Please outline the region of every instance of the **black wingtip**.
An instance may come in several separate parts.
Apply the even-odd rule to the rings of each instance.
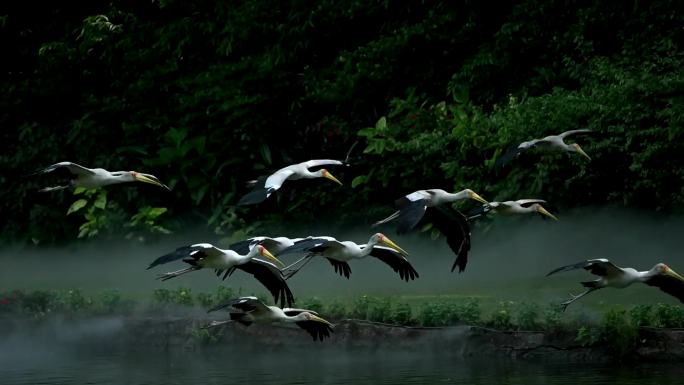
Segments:
[[[261,203],[267,199],[274,190],[275,189],[259,189],[249,193],[245,195],[238,201],[237,205],[242,206]]]

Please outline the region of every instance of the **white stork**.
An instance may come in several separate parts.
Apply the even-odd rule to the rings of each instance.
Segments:
[[[591,159],[582,149],[577,143],[568,144],[564,141],[567,137],[578,134],[583,134],[592,133],[592,131],[588,129],[578,129],[564,132],[558,135],[547,136],[541,139],[535,139],[521,143],[507,152],[497,160],[497,165],[502,165],[519,156],[519,155],[527,150],[534,148],[538,148],[550,150],[559,150],[571,153],[577,153],[585,157],[589,160]]]
[[[169,187],[159,181],[158,178],[150,174],[141,173],[134,171],[115,171],[111,172],[101,168],[90,169],[71,162],[60,162],[47,167],[34,174],[43,174],[52,172],[59,169],[64,169],[69,171],[71,175],[69,182],[65,185],[44,188],[38,191],[46,192],[66,189],[72,187],[95,188],[114,184],[132,182],[142,182],[156,185],[170,191]]]
[[[190,265],[190,267],[176,271],[162,274],[157,277],[163,281],[194,271],[204,268],[215,269],[217,277],[224,272],[223,280],[237,269],[241,270],[254,276],[260,283],[266,287],[273,296],[276,303],[280,300],[283,307],[286,303],[289,307],[294,302],[294,298],[279,268],[272,263],[255,258],[263,256],[282,266],[282,262],[272,255],[265,247],[258,245],[243,255],[231,250],[223,250],[207,243],[200,243],[181,247],[172,252],[158,258],[149,265],[147,269],[181,259]]]
[[[274,255],[277,256],[286,249],[293,246],[298,243],[303,241],[307,238],[298,238],[276,237],[258,236],[234,243],[229,246],[229,249],[241,254],[246,254],[257,245],[262,245]]]
[[[421,221],[430,223],[446,237],[448,245],[457,257],[452,266],[452,273],[458,265],[460,273],[466,268],[471,235],[470,226],[466,217],[460,212],[444,205],[460,200],[471,199],[487,204],[488,202],[472,190],[466,189],[456,193],[449,193],[441,189],[429,189],[416,191],[396,200],[394,205],[398,208],[393,214],[386,218],[373,224],[373,227],[392,221],[396,219],[398,223],[397,232],[401,234],[407,233],[416,227]]]
[[[281,308],[274,306],[268,306],[255,297],[242,297],[225,302],[210,309],[209,308],[208,313],[222,309],[229,308],[230,314],[230,320],[224,321],[212,321],[208,327],[212,327],[231,322],[237,322],[249,327],[252,323],[259,323],[266,324],[279,322],[282,323],[293,323],[305,330],[311,335],[314,341],[318,340],[322,341],[326,338],[330,337],[330,333],[333,332],[332,324],[323,318],[319,317],[317,313],[311,310],[287,308]]]
[[[661,263],[657,264],[647,271],[638,271],[629,267],[625,268],[621,268],[615,265],[607,259],[590,259],[582,262],[561,267],[549,272],[546,276],[561,272],[582,268],[599,277],[597,280],[580,283],[588,289],[580,294],[561,304],[564,310],[572,303],[584,296],[596,290],[607,287],[624,288],[634,283],[639,282],[652,286],[658,287],[662,291],[675,297],[684,303],[684,278],[665,264]]]
[[[339,241],[334,238],[324,236],[312,237],[282,252],[281,254],[293,252],[307,252],[306,256],[286,268],[290,268],[302,260],[307,259],[301,266],[286,275],[288,280],[315,256],[321,256],[326,258],[334,268],[335,272],[349,279],[351,272],[348,262],[355,259],[361,259],[369,256],[374,257],[388,265],[406,281],[413,280],[420,276],[407,259],[408,253],[382,233],[376,233],[370,237],[366,244],[359,244],[349,241]],[[381,243],[390,247],[380,246]]]
[[[514,215],[523,214],[538,213],[543,217],[549,217],[555,220],[559,219],[547,210],[542,204],[546,204],[546,201],[539,199],[521,199],[514,201],[492,202],[488,203],[470,213],[469,219],[471,219],[482,216],[491,212],[500,215]]]
[[[314,172],[310,171],[309,168],[328,165],[341,165],[345,163],[338,160],[324,160],[312,160],[288,166],[281,169],[268,176],[259,178],[255,183],[253,190],[241,198],[237,205],[243,205],[256,204],[264,201],[274,192],[281,188],[281,187],[286,180],[291,180],[321,178],[321,177],[329,179],[341,185],[343,184],[338,180],[324,168]]]

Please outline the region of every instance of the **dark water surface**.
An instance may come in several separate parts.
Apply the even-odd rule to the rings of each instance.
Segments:
[[[0,384],[229,384],[502,384],[530,385],[535,384],[683,384],[684,366],[675,364],[633,364],[615,365],[593,364],[535,363],[510,360],[477,361],[433,354],[425,355],[420,352],[404,353],[382,351],[370,352],[288,350],[278,351],[241,351],[237,346],[234,351],[226,348],[198,352],[178,350],[171,351],[155,350],[124,352],[102,349],[98,351],[79,349],[44,349],[34,345],[13,353],[5,350],[0,358]]]

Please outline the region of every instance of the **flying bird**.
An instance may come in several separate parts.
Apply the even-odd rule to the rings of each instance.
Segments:
[[[156,185],[170,191],[169,187],[160,182],[158,178],[150,174],[141,173],[134,171],[115,171],[111,172],[101,168],[90,169],[71,162],[60,162],[47,167],[34,174],[41,174],[50,173],[59,169],[67,170],[70,174],[69,184],[44,188],[38,191],[46,192],[66,189],[72,187],[76,187],[95,188],[114,184],[130,182],[142,182]]]
[[[305,238],[298,238],[276,237],[258,236],[234,243],[229,246],[229,249],[241,254],[246,254],[257,245],[261,245],[267,248],[273,255],[277,256],[286,249],[292,246],[307,239]]]
[[[157,277],[163,281],[194,271],[204,268],[214,269],[218,277],[224,272],[223,279],[231,275],[237,268],[251,275],[267,288],[273,296],[276,303],[280,300],[281,306],[291,306],[294,302],[294,298],[279,268],[272,263],[255,258],[263,256],[282,266],[282,262],[272,255],[264,246],[258,245],[243,255],[231,250],[223,250],[207,243],[200,243],[181,247],[172,252],[158,258],[149,265],[147,269],[181,259],[191,266],[177,271],[162,274]]]
[[[561,267],[549,272],[546,276],[561,272],[582,268],[599,277],[599,278],[593,281],[581,282],[582,285],[588,289],[584,292],[575,296],[561,304],[564,310],[572,303],[584,296],[596,290],[607,287],[624,288],[634,283],[639,282],[652,286],[658,287],[662,291],[675,297],[684,303],[684,278],[664,263],[658,263],[654,267],[647,271],[638,271],[633,268],[621,268],[615,265],[607,259],[593,259]]]
[[[292,247],[285,250],[282,254],[294,252],[307,252],[306,256],[285,269],[289,269],[304,259],[308,259],[295,270],[289,272],[286,276],[290,278],[315,256],[322,256],[330,262],[336,273],[349,279],[351,272],[348,262],[354,259],[360,259],[370,256],[378,259],[388,265],[406,281],[413,280],[420,276],[407,259],[408,253],[383,234],[377,233],[370,237],[366,244],[359,244],[349,241],[339,241],[334,238],[321,236],[317,237],[312,237]],[[389,247],[379,245],[382,244]]]
[[[537,213],[544,217],[549,217],[555,220],[559,219],[547,210],[542,204],[546,204],[546,201],[539,199],[520,199],[522,200],[497,202],[490,202],[475,210],[470,213],[468,219],[472,219],[483,216],[491,212],[492,213],[502,215],[515,215],[522,214]]]
[[[240,297],[218,305],[208,310],[208,312],[229,308],[230,316],[230,320],[222,321],[214,321],[207,327],[212,327],[231,322],[237,322],[249,327],[252,323],[259,323],[266,324],[279,322],[280,323],[293,323],[307,332],[311,335],[314,341],[318,340],[322,341],[330,336],[333,331],[333,325],[326,320],[318,316],[315,311],[303,309],[281,308],[274,306],[268,306],[255,297]]]
[[[553,135],[545,137],[541,139],[535,139],[521,143],[508,151],[497,160],[496,164],[500,166],[516,158],[522,153],[533,148],[538,148],[550,150],[561,150],[570,153],[576,153],[581,155],[590,160],[592,159],[582,150],[578,143],[567,144],[564,140],[568,137],[573,135],[582,134],[593,133],[592,130],[586,129],[578,129],[564,132],[558,135]]]
[[[269,176],[261,177],[256,181],[252,191],[242,197],[237,205],[247,205],[260,203],[265,200],[281,187],[286,180],[291,180],[321,178],[327,178],[341,185],[343,184],[324,168],[313,172],[308,169],[310,168],[328,165],[340,165],[345,164],[341,161],[337,160],[327,160],[311,160],[282,168]]]
[[[471,235],[468,219],[460,212],[448,207],[447,203],[468,199],[473,199],[485,204],[489,203],[471,189],[465,189],[456,193],[449,193],[441,189],[429,189],[427,190],[419,190],[400,198],[395,201],[396,211],[388,217],[373,224],[373,227],[396,220],[398,224],[397,229],[398,234],[404,234],[415,228],[421,221],[430,223],[446,237],[447,243],[456,256],[451,271],[453,272],[458,265],[460,272],[464,271],[467,264],[468,253],[470,249]]]

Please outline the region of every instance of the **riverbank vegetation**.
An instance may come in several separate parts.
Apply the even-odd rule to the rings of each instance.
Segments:
[[[317,297],[302,298],[297,301],[297,307],[313,310],[332,320],[353,319],[404,326],[435,327],[466,325],[489,327],[500,330],[554,330],[580,328],[581,339],[586,342],[591,327],[618,323],[635,327],[684,328],[684,310],[681,306],[668,304],[638,305],[627,308],[618,306],[606,309],[602,314],[569,313],[564,317],[560,307],[555,304],[542,304],[531,301],[526,302],[500,301],[470,297],[436,297],[422,296],[419,300],[409,297],[380,297],[364,295],[354,298],[336,298],[323,300]],[[0,316],[20,315],[39,318],[54,314],[77,316],[100,315],[128,315],[139,314],[147,316],[162,315],[174,310],[192,310],[199,314],[204,310],[235,297],[249,294],[220,285],[215,292],[194,292],[191,288],[157,289],[148,297],[134,298],[112,289],[90,294],[79,289],[53,290],[17,290],[0,293]]]
[[[669,0],[628,3],[530,0],[493,6],[484,2],[454,1],[393,2],[356,0],[307,2],[95,1],[83,6],[56,2],[40,8],[20,2],[0,15],[4,52],[0,124],[0,183],[1,238],[3,242],[62,243],[81,238],[121,236],[145,240],[199,224],[218,233],[253,232],[280,223],[309,223],[322,212],[341,223],[369,223],[398,195],[421,188],[474,189],[490,200],[540,195],[562,209],[588,205],[612,205],[683,213],[684,159],[679,154],[684,135],[683,118],[684,10],[681,2]],[[315,158],[342,158],[357,139],[351,167],[335,172],[345,183],[344,189],[283,192],[280,204],[263,205],[258,211],[234,207],[248,180],[292,162]],[[111,169],[131,169],[152,172],[174,189],[167,195],[145,188],[111,187],[104,193],[35,193],[51,181],[49,177],[21,178],[26,173],[62,160]],[[582,144],[593,158],[589,163],[556,155],[524,157],[507,169],[496,170],[493,164],[505,149],[519,141],[576,128],[589,128],[602,134]]]

